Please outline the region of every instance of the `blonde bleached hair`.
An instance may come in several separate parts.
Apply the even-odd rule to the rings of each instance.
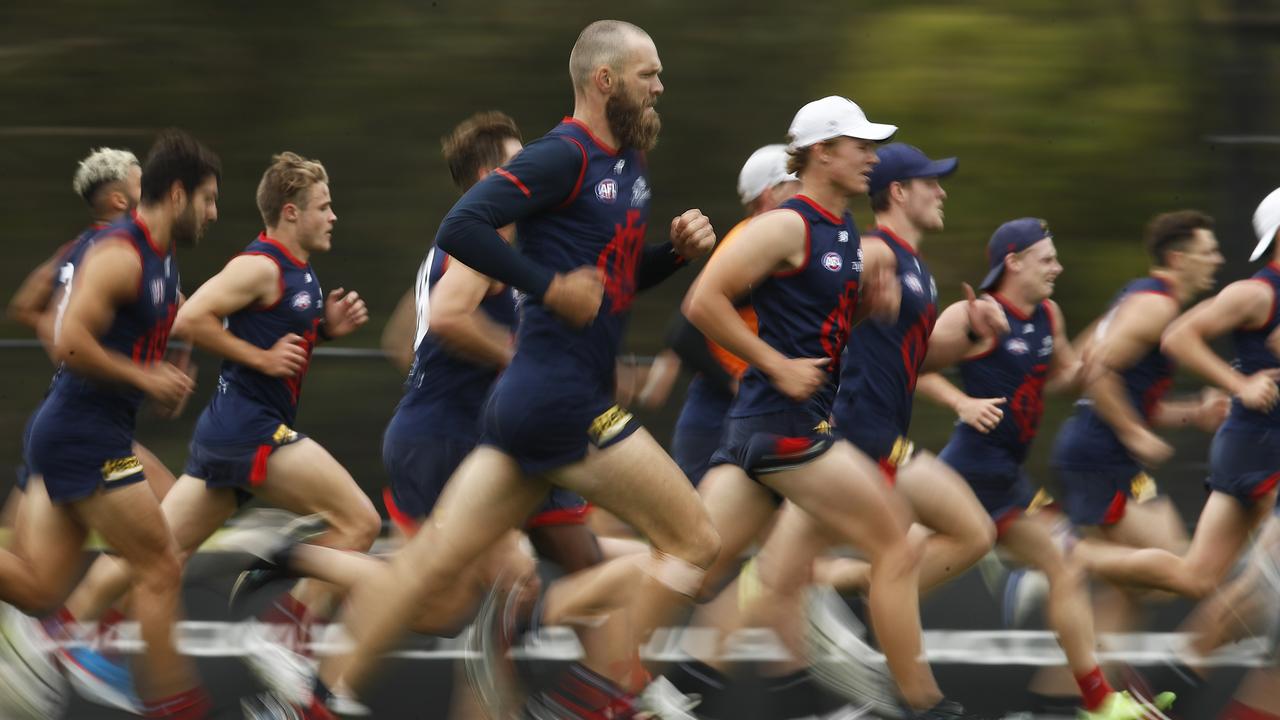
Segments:
[[[104,147],[92,151],[87,157],[79,162],[77,169],[73,176],[73,189],[86,203],[93,204],[96,191],[107,183],[122,182],[126,179],[131,168],[140,164],[136,156],[131,151]]]
[[[569,63],[570,75],[575,92],[582,92],[588,87],[592,73],[599,67],[606,66],[616,71],[620,70],[626,52],[628,48],[627,40],[635,36],[648,37],[647,33],[641,28],[631,23],[617,20],[599,20],[588,25],[580,34],[571,52]]]
[[[273,156],[271,164],[265,172],[258,186],[256,197],[257,205],[266,227],[275,227],[279,222],[284,206],[291,203],[305,210],[307,193],[314,184],[328,183],[328,175],[323,165],[318,161],[306,159],[295,153],[287,151]]]

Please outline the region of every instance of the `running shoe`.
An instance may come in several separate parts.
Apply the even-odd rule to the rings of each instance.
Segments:
[[[863,639],[866,629],[832,587],[814,587],[810,589],[808,599],[808,627],[807,636],[809,673],[822,685],[859,708],[868,707],[877,717],[898,718],[903,716],[893,681],[889,675],[884,656],[873,649]]]

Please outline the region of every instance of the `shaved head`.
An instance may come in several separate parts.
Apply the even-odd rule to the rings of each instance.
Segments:
[[[647,38],[648,34],[636,25],[624,21],[612,20],[600,20],[588,25],[580,34],[571,52],[569,67],[575,93],[582,93],[588,87],[592,73],[601,66],[605,66],[616,72],[620,71],[633,38],[640,37]]]

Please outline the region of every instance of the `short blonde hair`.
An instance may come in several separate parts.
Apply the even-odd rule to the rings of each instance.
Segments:
[[[314,185],[328,182],[328,175],[323,165],[318,161],[306,159],[295,153],[287,151],[273,156],[271,164],[265,172],[258,186],[256,197],[258,208],[267,227],[274,227],[278,224],[284,206],[291,203],[305,209],[307,191]]]
[[[92,151],[90,155],[80,161],[73,178],[73,190],[89,204],[93,204],[95,191],[109,183],[125,181],[132,167],[141,165],[135,155],[131,151],[104,147]]]

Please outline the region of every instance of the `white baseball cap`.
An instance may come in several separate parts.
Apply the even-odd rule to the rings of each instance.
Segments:
[[[829,96],[804,105],[795,116],[789,129],[790,143],[788,148],[792,150],[808,147],[817,143],[843,136],[876,141],[886,140],[897,131],[897,126],[869,122],[861,108],[850,99],[839,96]]]
[[[1273,241],[1280,228],[1280,188],[1277,188],[1264,198],[1258,206],[1253,216],[1253,227],[1259,241],[1248,260],[1254,261],[1264,254]]]
[[[751,203],[768,189],[784,182],[795,181],[799,179],[793,174],[786,171],[788,157],[785,144],[771,144],[759,148],[753,152],[744,164],[739,174],[737,188],[741,202],[745,205]]]

